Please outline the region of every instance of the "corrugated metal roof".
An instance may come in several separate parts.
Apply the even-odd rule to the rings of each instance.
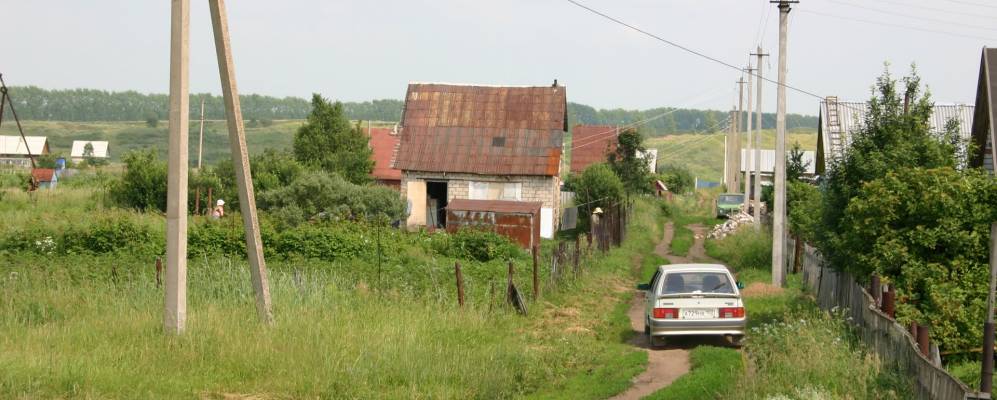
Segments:
[[[991,172],[995,171],[995,159],[997,155],[994,146],[994,137],[997,136],[995,122],[997,118],[997,73],[997,49],[984,47],[982,54],[976,101],[976,112],[974,116],[972,137],[977,149],[977,153],[970,156],[969,165],[976,167],[981,166]]]
[[[607,154],[615,152],[618,143],[617,136],[617,128],[612,126],[598,125],[577,125],[572,129],[571,158],[570,171],[573,173],[582,173],[589,165],[607,161]]]
[[[40,183],[45,182],[50,182],[54,181],[55,173],[54,169],[38,168],[32,170],[32,176],[34,177],[35,181]]]
[[[453,211],[470,211],[489,212],[512,213],[530,213],[539,212],[542,206],[543,202],[528,202],[516,201],[494,200],[480,200],[458,199],[453,199],[448,203],[447,208]]]
[[[9,155],[18,155],[27,156],[30,148],[30,155],[39,155],[46,152],[47,137],[25,136],[28,144],[26,148],[24,141],[20,136],[0,136],[0,154]]]
[[[842,101],[832,102],[837,105],[833,111],[837,112],[840,131],[830,128],[828,122],[828,100],[823,100],[820,105],[820,123],[818,127],[819,142],[818,158],[826,164],[842,157],[843,153],[851,145],[853,134],[863,128],[868,110],[868,102],[848,102]],[[932,132],[939,135],[945,133],[945,126],[953,119],[959,123],[959,137],[968,142],[972,136],[974,106],[963,104],[949,104],[935,103],[933,112],[928,121]],[[841,146],[836,146],[835,141],[840,141]]]
[[[93,149],[93,157],[98,158],[105,158],[109,157],[108,148],[108,141],[81,141],[77,140],[72,143],[71,153],[70,157],[81,158],[79,157],[84,157],[84,151],[87,143],[91,144]]]
[[[399,142],[399,136],[393,133],[393,129],[385,128],[369,128],[370,136],[370,146],[373,152],[373,157],[375,164],[372,174],[376,179],[387,180],[401,180],[401,170],[393,167],[394,158]]]
[[[554,176],[559,175],[564,132],[568,126],[565,87],[508,87],[429,84],[411,84],[408,89],[402,123],[401,140],[395,166],[402,170],[442,172],[456,172],[497,175],[533,175]]]
[[[765,173],[774,173],[775,159],[775,151],[771,149],[761,149],[759,157],[760,163],[760,172]],[[810,174],[814,174],[816,169],[816,152],[812,151],[803,151],[803,162],[807,164],[806,173]],[[750,164],[750,169],[754,172],[754,163],[753,159],[749,162],[749,152],[746,148],[741,150],[741,172],[745,172]],[[791,152],[787,152],[787,164]]]

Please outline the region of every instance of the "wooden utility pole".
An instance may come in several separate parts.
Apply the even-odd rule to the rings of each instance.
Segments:
[[[994,361],[993,359],[994,353],[995,329],[994,320],[995,292],[997,292],[997,222],[993,222],[991,226],[990,261],[990,278],[986,320],[984,327],[984,333],[983,354],[981,380],[981,392],[992,393],[992,385]]]
[[[781,287],[785,284],[784,274],[786,259],[786,233],[785,229],[786,217],[786,156],[785,151],[786,143],[786,92],[788,21],[792,3],[799,3],[795,0],[771,0],[770,3],[777,3],[780,11],[779,49],[777,99],[776,141],[775,152],[775,169],[774,182],[775,190],[773,210],[773,236],[772,273],[773,285]]]
[[[169,102],[168,179],[166,253],[167,258],[164,323],[165,331],[169,334],[179,334],[184,333],[186,318],[187,232],[189,99],[188,97],[189,57],[189,0],[172,0],[171,18],[170,83]]]
[[[257,311],[262,321],[267,324],[273,324],[273,319],[267,272],[262,246],[249,161],[239,97],[237,88],[224,0],[209,0],[210,9],[220,76],[221,80],[226,111],[230,145],[239,193],[240,209],[244,223],[247,251],[256,299]]]
[[[199,132],[198,153],[198,157],[197,168],[200,173],[202,166],[203,144],[204,122],[204,100],[202,97],[201,101],[200,114],[200,127]]]
[[[747,115],[746,113],[747,127],[747,162],[743,163],[744,167],[744,175],[743,194],[744,192],[743,204],[745,207],[745,212],[747,212],[747,207],[750,203],[751,185],[751,169],[752,161],[755,155],[753,152],[753,144],[752,140],[753,136],[752,116],[753,100],[752,96],[753,90],[753,74],[755,69],[751,67],[749,57],[749,64],[746,70],[748,74]],[[739,172],[741,167],[739,163]]]
[[[754,138],[754,174],[755,178],[752,197],[754,208],[753,214],[755,222],[754,227],[757,232],[761,229],[761,215],[760,211],[761,201],[761,182],[760,167],[761,163],[760,158],[761,153],[760,146],[760,138],[763,127],[762,98],[762,90],[764,81],[763,76],[763,58],[769,55],[764,53],[759,45],[756,53],[751,54],[757,57],[756,69],[758,76],[756,114],[756,120],[757,132]]]

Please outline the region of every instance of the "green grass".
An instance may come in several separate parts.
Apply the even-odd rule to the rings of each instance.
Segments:
[[[162,289],[155,286],[154,259],[129,254],[49,256],[0,252],[0,398],[181,398],[220,397],[229,393],[275,398],[601,398],[624,390],[646,362],[646,354],[625,343],[632,333],[625,313],[639,272],[658,260],[647,256],[661,236],[660,207],[641,201],[625,246],[587,260],[581,278],[566,277],[559,285],[544,284],[542,301],[530,303],[530,314],[523,317],[512,312],[502,301],[505,262],[464,263],[469,304],[461,310],[454,303],[453,260],[408,245],[387,256],[381,269],[373,260],[348,259],[331,261],[268,259],[276,325],[268,329],[257,322],[248,268],[243,260],[219,257],[189,260],[188,333],[178,338],[162,334]],[[9,189],[0,205],[1,233],[43,223],[56,229],[90,223],[94,215],[111,213],[162,229],[163,216],[104,208],[98,189],[73,187],[67,180],[65,188],[29,195]],[[516,282],[525,294],[531,289],[527,262],[518,260]],[[549,282],[547,268],[542,268],[542,281]]]
[[[696,134],[672,135],[647,139],[645,146],[658,149],[658,165],[674,164],[687,167],[696,176],[703,180],[718,182],[722,180],[723,167],[724,141],[725,133],[709,134]],[[799,143],[806,150],[816,150],[816,132],[812,130],[800,130],[789,133],[787,140],[789,148],[794,143]],[[761,136],[761,148],[774,149],[774,130],[764,130]],[[742,135],[742,140],[746,141],[746,137]]]
[[[670,245],[670,253],[679,256],[687,256],[690,249],[694,243],[694,233],[687,225],[700,224],[707,228],[707,231],[717,224],[722,223],[722,220],[717,219],[713,213],[713,200],[718,190],[702,190],[690,195],[678,196],[673,197],[673,202],[668,205],[668,213],[673,223],[674,236]]]
[[[862,342],[842,315],[828,313],[818,309],[812,299],[803,290],[800,275],[790,275],[787,279],[787,287],[780,291],[775,290],[744,297],[749,323],[749,331],[745,341],[744,351],[749,363],[748,372],[739,378],[736,387],[723,397],[731,399],[827,399],[836,398],[859,399],[905,399],[911,397],[912,380],[883,362]],[[771,239],[767,238],[768,232],[756,232],[750,228],[744,228],[737,233],[722,240],[707,241],[707,253],[736,268],[738,279],[748,285],[771,282],[770,263]]]
[[[721,398],[731,392],[744,370],[744,365],[741,354],[736,349],[707,346],[701,346],[690,350],[691,371],[678,379],[668,386],[643,399],[648,400],[670,400],[703,399]]]

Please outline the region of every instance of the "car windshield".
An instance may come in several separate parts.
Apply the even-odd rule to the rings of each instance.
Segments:
[[[734,294],[733,286],[727,274],[720,272],[678,272],[665,275],[664,282],[661,288],[661,295],[682,294]]]
[[[740,195],[721,195],[719,198],[719,202],[722,204],[738,204],[743,202],[743,197]]]

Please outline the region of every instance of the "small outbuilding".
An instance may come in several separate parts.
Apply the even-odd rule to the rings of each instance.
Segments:
[[[39,189],[54,189],[58,181],[58,176],[54,169],[46,168],[37,168],[32,171],[32,176]]]
[[[31,162],[30,157],[37,157],[40,155],[50,154],[49,145],[47,141],[47,137],[32,136],[28,136],[24,138],[20,136],[0,136],[0,166],[6,167],[10,166],[19,167],[31,167]]]
[[[452,233],[464,228],[473,228],[493,231],[509,238],[524,248],[529,249],[540,243],[542,202],[531,202],[513,201],[453,199],[447,207],[446,231]]]

